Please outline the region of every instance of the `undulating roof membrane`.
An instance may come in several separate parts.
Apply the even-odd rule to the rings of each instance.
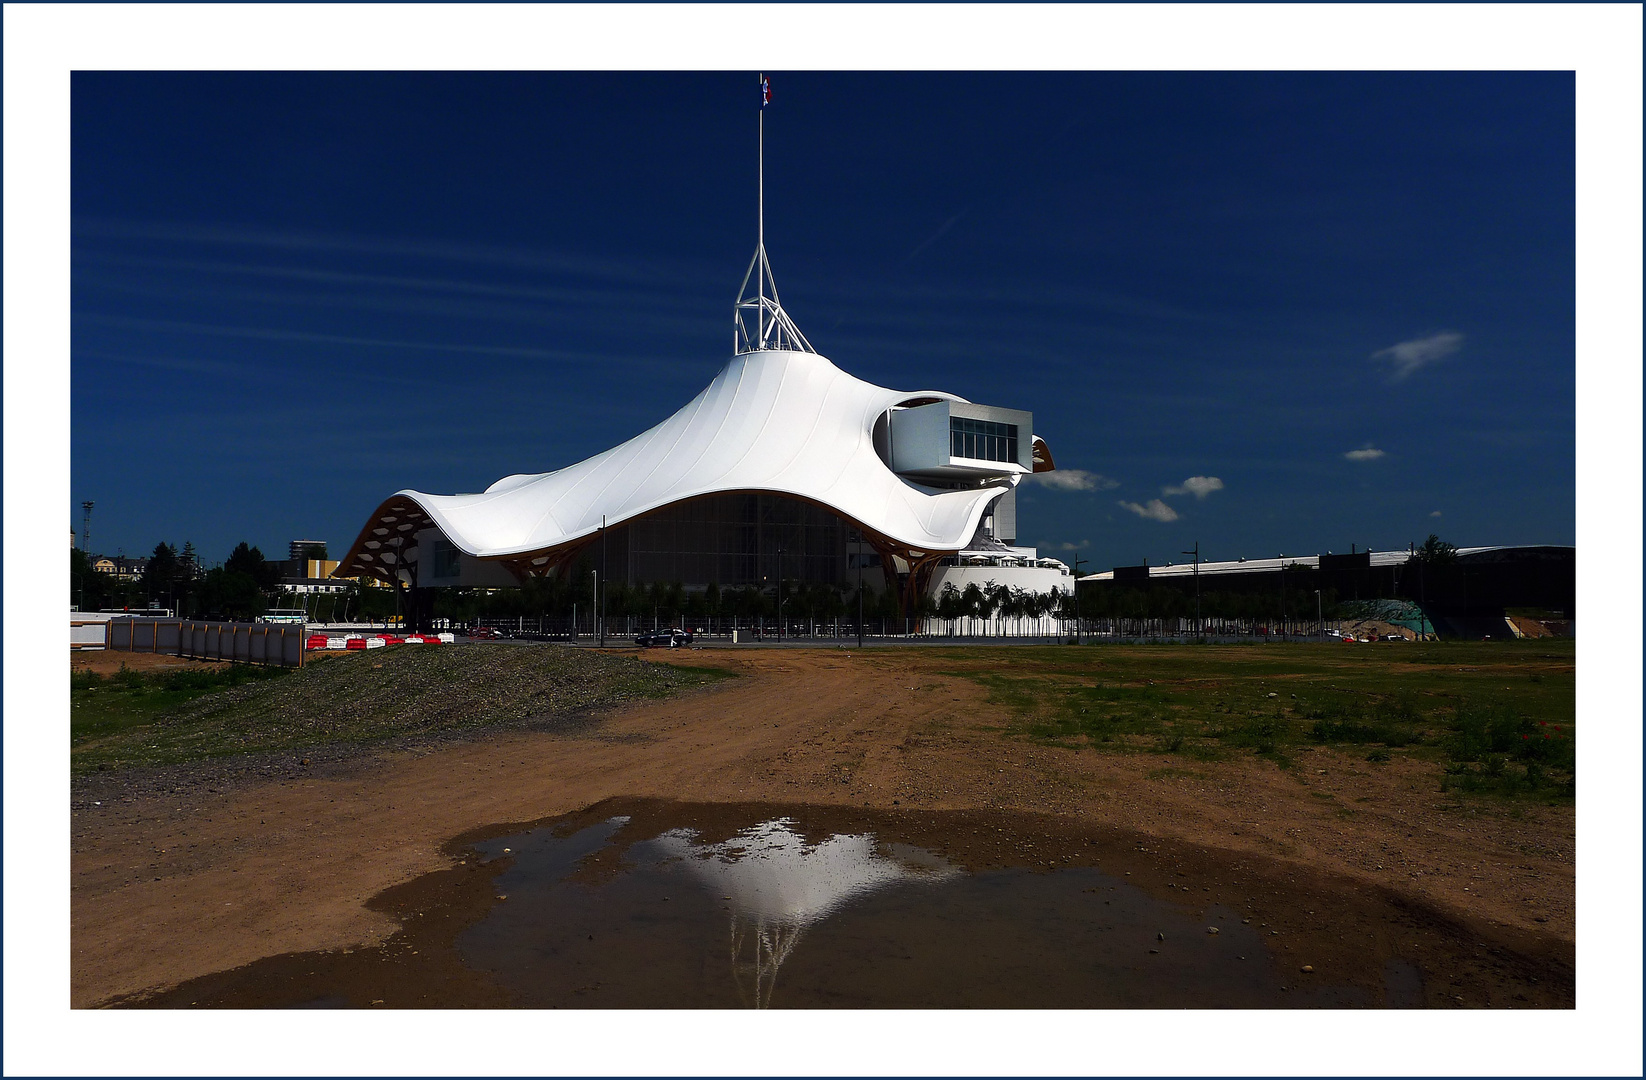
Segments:
[[[856,524],[881,545],[918,553],[959,550],[972,538],[990,504],[1018,481],[1008,469],[978,486],[950,489],[926,486],[894,473],[874,448],[874,425],[895,406],[914,400],[966,400],[940,391],[905,392],[884,388],[849,375],[815,352],[765,349],[735,355],[700,394],[660,424],[607,451],[557,471],[507,476],[477,494],[435,495],[404,489],[383,503],[339,567],[339,575],[366,573],[411,584],[412,535],[434,524],[458,548],[474,557],[504,559],[521,571],[553,563],[555,554],[582,545],[605,524],[614,527],[666,506],[696,497],[733,492],[776,493],[815,503]]]

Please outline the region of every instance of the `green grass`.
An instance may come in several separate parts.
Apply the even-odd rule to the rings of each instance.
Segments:
[[[150,674],[123,671],[108,678],[76,674],[71,683],[71,767],[74,772],[172,765],[227,756],[367,743],[403,736],[432,736],[496,725],[559,725],[602,709],[662,697],[737,675],[723,668],[654,663],[639,659],[550,646],[490,647],[402,647],[330,657],[295,670],[246,667]]]
[[[107,677],[94,672],[75,672],[71,677],[71,739],[76,743],[114,735],[143,726],[197,698],[248,683],[289,676],[291,669],[235,665],[223,668],[144,673],[124,668]]]
[[[686,672],[690,678],[700,681],[706,684],[742,677],[742,673],[731,669],[712,665],[686,664],[669,662],[668,666],[678,671]]]
[[[1442,790],[1503,795],[1539,794],[1550,788],[1575,790],[1575,728],[1572,724],[1536,720],[1511,705],[1502,702],[1491,704],[1472,703],[1459,709],[1446,736],[1447,764]]]
[[[1337,644],[1268,646],[1116,646],[1018,648],[982,651],[945,650],[937,660],[946,673],[971,679],[986,687],[1013,734],[1026,739],[1099,752],[1164,754],[1205,761],[1249,753],[1288,766],[1305,746],[1338,747],[1376,764],[1402,756],[1435,762],[1443,791],[1494,796],[1568,799],[1575,790],[1575,642],[1539,641],[1404,643],[1356,647]]]

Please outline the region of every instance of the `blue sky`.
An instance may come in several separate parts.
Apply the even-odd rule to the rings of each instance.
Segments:
[[[767,244],[787,310],[818,349],[852,374],[895,388],[934,387],[1033,413],[1062,470],[1022,491],[1021,540],[1050,548],[1077,545],[1093,567],[1175,560],[1198,540],[1209,559],[1402,546],[1433,531],[1457,543],[1574,543],[1574,81],[1571,73],[829,74],[775,72],[767,126]],[[82,499],[94,499],[93,548],[135,554],[189,538],[213,562],[243,538],[274,554],[298,536],[345,548],[377,501],[398,488],[472,492],[509,473],[557,468],[609,447],[668,415],[706,383],[730,353],[732,302],[754,245],[755,74],[75,74],[72,83],[72,526]]]

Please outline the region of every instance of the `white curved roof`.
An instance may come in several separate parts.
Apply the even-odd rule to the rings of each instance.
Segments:
[[[936,883],[957,876],[960,868],[937,856],[915,849],[905,849],[906,862],[882,853],[879,841],[872,835],[835,834],[817,843],[808,843],[789,819],[776,819],[742,830],[732,840],[702,845],[691,830],[670,830],[650,842],[663,857],[677,859],[711,893],[732,898],[736,913],[782,925],[809,926],[853,901],[885,887],[904,882]]]
[[[675,502],[709,494],[746,491],[780,493],[816,503],[914,551],[958,550],[971,538],[990,503],[1017,481],[1007,474],[983,487],[949,491],[918,485],[892,472],[873,448],[874,423],[893,406],[915,398],[965,400],[936,391],[904,392],[880,387],[847,374],[818,353],[766,349],[735,356],[697,397],[657,426],[601,454],[554,472],[508,476],[481,493],[440,496],[405,489],[394,497],[412,499],[456,546],[475,557],[504,557],[555,548],[598,532],[603,514],[612,526]]]

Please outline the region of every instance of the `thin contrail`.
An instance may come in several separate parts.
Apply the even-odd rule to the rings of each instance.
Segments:
[[[944,223],[930,236],[908,254],[906,261],[911,260],[917,255],[939,239],[957,222],[967,213],[967,209],[963,209]]]

